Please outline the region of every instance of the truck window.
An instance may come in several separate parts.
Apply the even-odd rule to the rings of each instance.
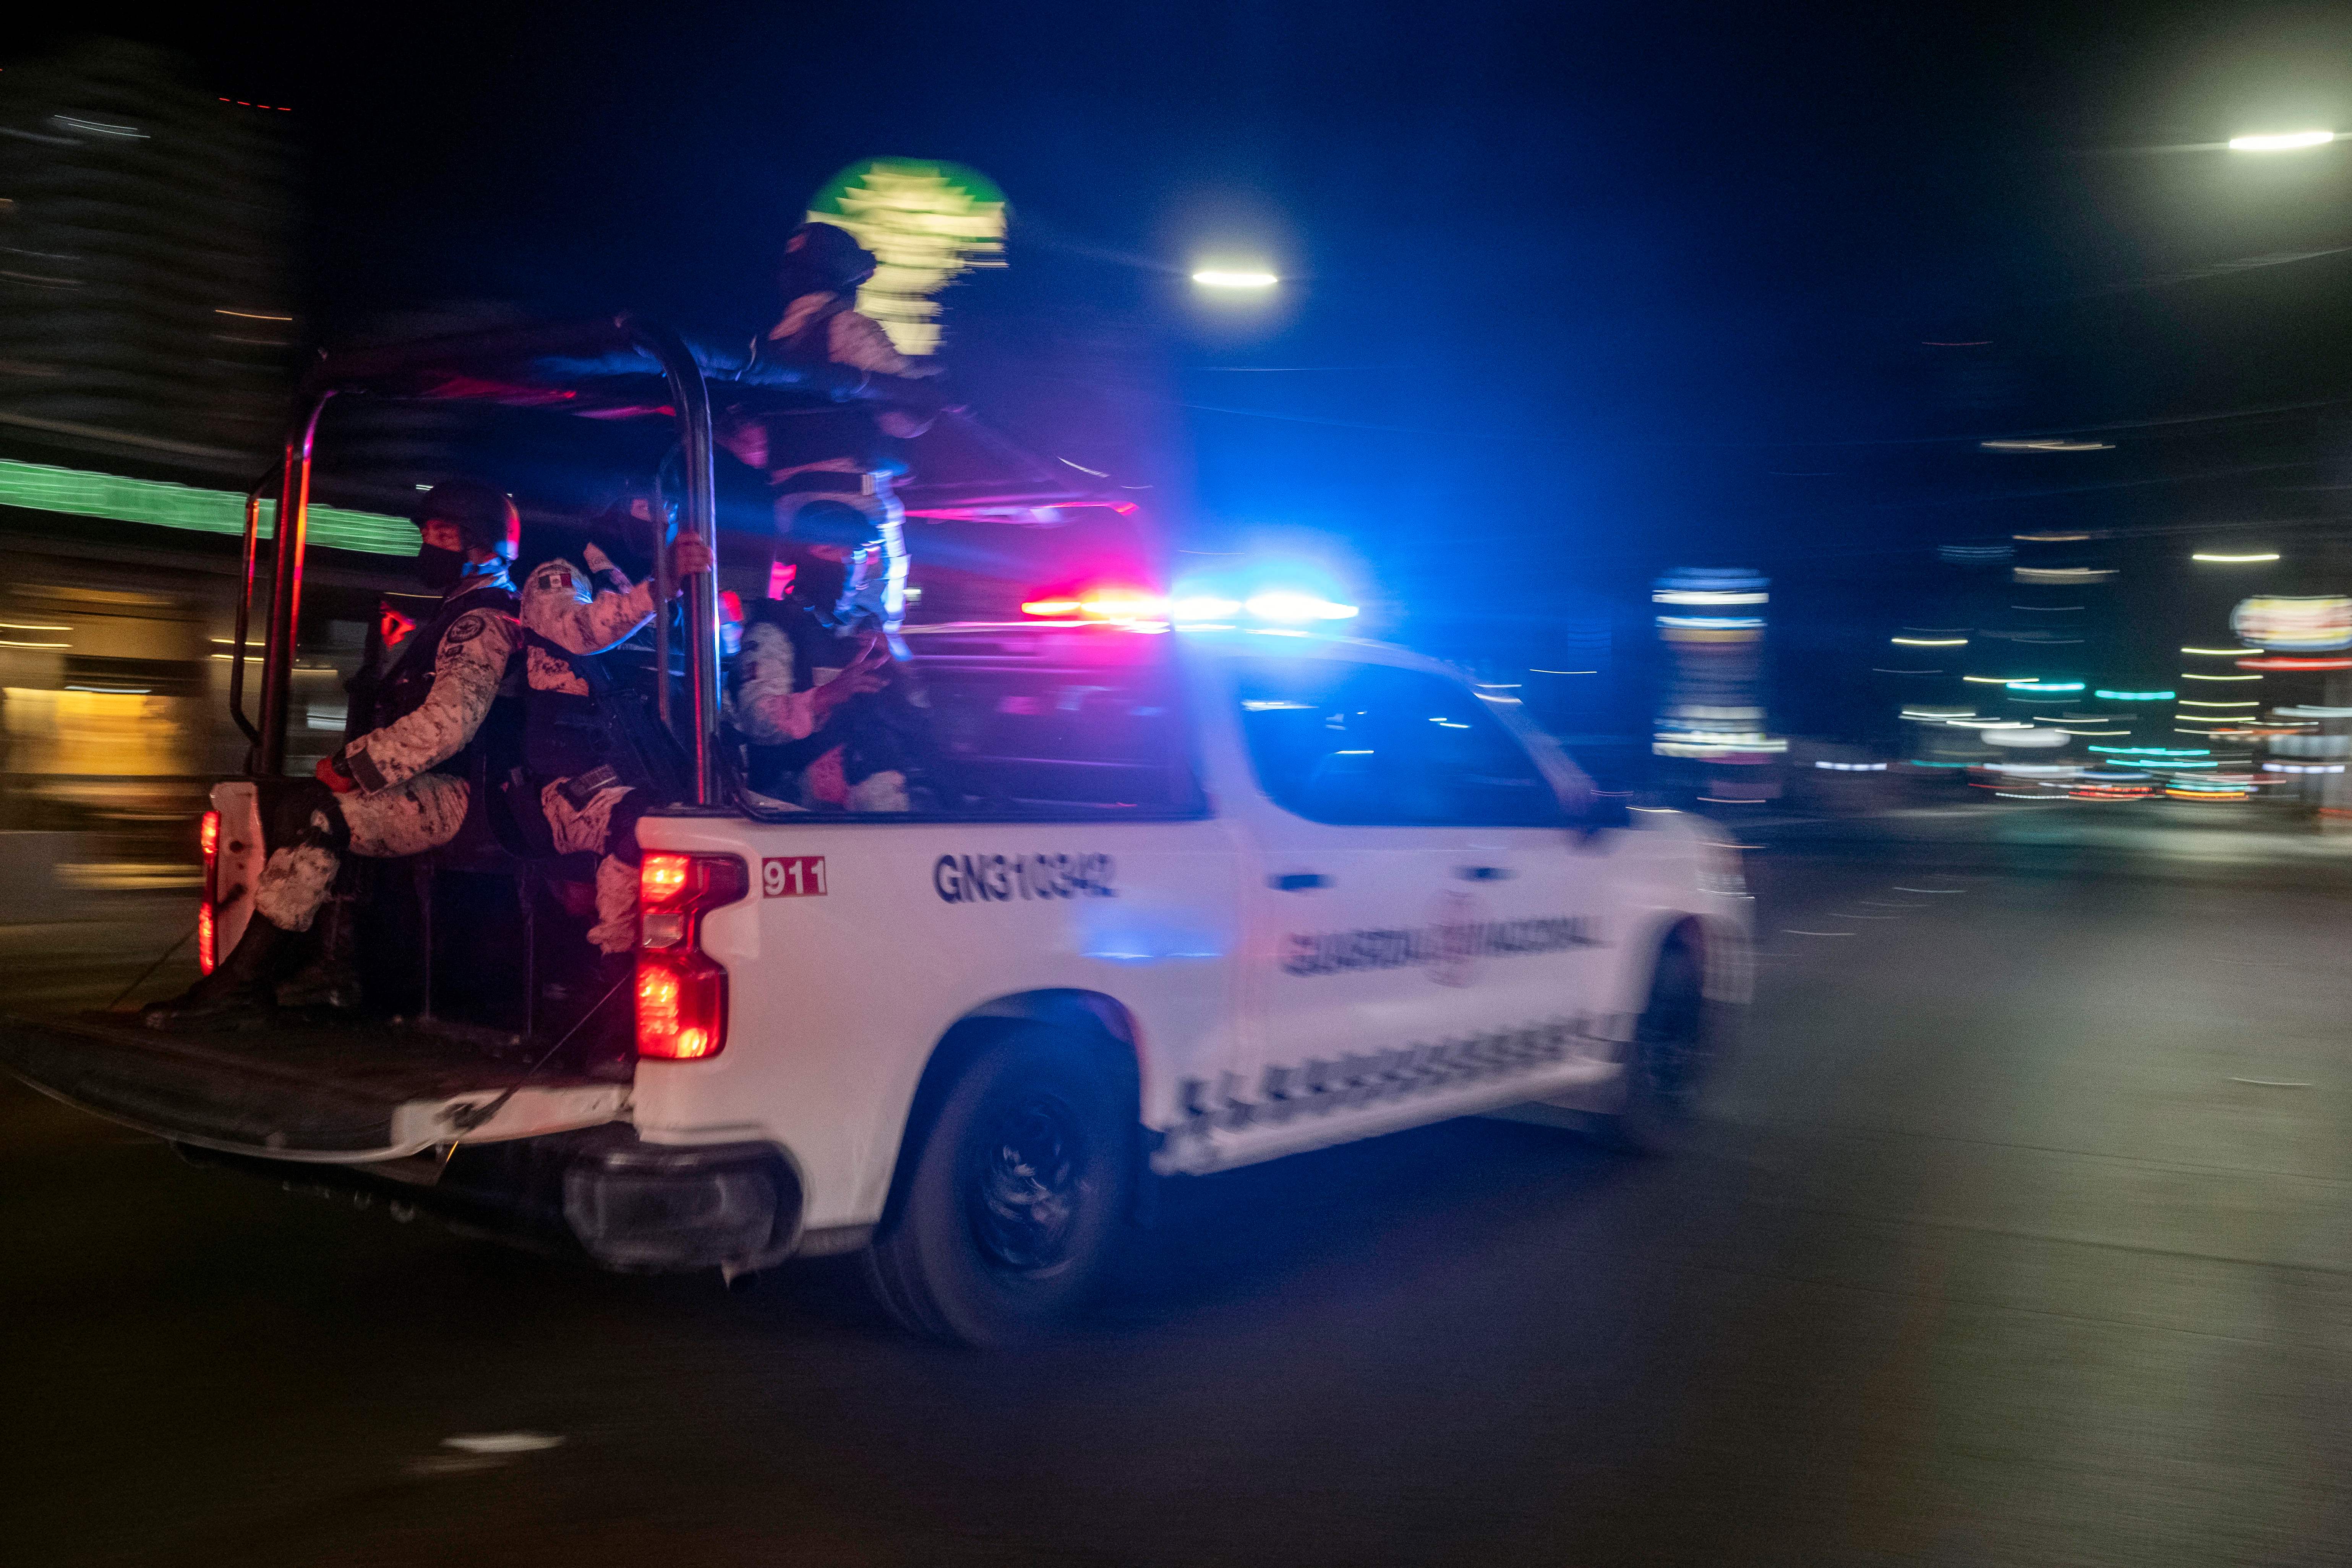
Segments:
[[[1455,681],[1417,670],[1328,659],[1237,661],[1237,691],[1245,739],[1260,784],[1277,805],[1299,816],[1330,825],[1549,826],[1565,820],[1557,795],[1526,750],[1470,691]]]
[[[1173,681],[1164,664],[1007,668],[923,661],[922,673],[939,757],[934,777],[943,808],[955,813],[1041,816],[1129,812],[1149,815],[1193,813],[1202,809]]]

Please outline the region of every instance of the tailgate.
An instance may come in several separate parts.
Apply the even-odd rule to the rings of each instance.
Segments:
[[[215,1150],[292,1161],[361,1163],[403,1157],[438,1144],[516,1139],[596,1125],[625,1117],[629,1087],[492,1058],[476,1046],[389,1024],[298,1026],[242,1034],[176,1036],[143,1027],[129,1014],[87,1014],[54,1019],[0,1018],[0,1065],[56,1099],[159,1137]]]

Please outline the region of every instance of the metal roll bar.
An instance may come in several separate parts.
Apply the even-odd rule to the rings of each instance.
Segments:
[[[244,665],[247,655],[250,612],[257,569],[259,510],[264,494],[278,473],[274,469],[263,472],[246,494],[238,594],[236,603],[229,687],[230,716],[251,745],[258,745],[261,732],[244,711]]]
[[[337,352],[317,362],[297,396],[276,477],[278,502],[258,721],[245,717],[243,668],[258,559],[259,507],[271,480],[267,476],[248,492],[230,707],[239,727],[253,742],[248,771],[264,776],[283,773],[305,551],[312,451],[318,423],[327,401],[340,392],[414,400],[465,400],[610,417],[672,416],[680,430],[682,526],[717,548],[714,435],[709,380],[725,381],[732,397],[751,405],[882,404],[935,412],[946,405],[942,389],[923,380],[870,374],[848,366],[761,361],[761,339],[739,347],[698,346],[666,326],[630,314],[583,322],[520,328]],[[723,757],[719,743],[721,684],[716,567],[684,583],[687,712],[676,716],[692,762],[691,804],[715,807],[724,801]],[[667,548],[656,548],[655,577],[662,605],[656,640],[667,642],[668,606],[676,588]],[[666,656],[663,663],[663,701],[671,714]]]
[[[723,800],[718,740],[721,688],[716,567],[716,492],[710,404],[701,368],[685,341],[671,329],[625,315],[618,321],[635,343],[659,362],[672,395],[680,428],[685,510],[680,531],[697,532],[713,552],[711,569],[695,574],[687,582],[684,620],[694,805],[717,806]],[[654,519],[657,614],[666,624],[673,584],[663,517]],[[660,677],[666,687],[668,678],[665,648]]]
[[[284,772],[289,709],[299,607],[312,448],[318,420],[333,389],[306,390],[299,395],[283,452],[274,536],[274,573],[270,610],[266,637],[256,773],[270,777]],[[257,488],[252,505],[257,517]]]

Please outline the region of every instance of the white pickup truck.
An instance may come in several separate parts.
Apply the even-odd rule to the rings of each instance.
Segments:
[[[982,806],[954,815],[867,816],[686,808],[646,819],[635,1081],[623,1085],[533,1069],[392,1030],[173,1037],[103,1017],[6,1027],[5,1059],[50,1092],[229,1163],[361,1184],[483,1227],[568,1240],[610,1268],[752,1271],[793,1258],[863,1249],[879,1298],[911,1329],[971,1343],[1001,1343],[1052,1327],[1081,1305],[1146,1183],[1528,1102],[1574,1109],[1635,1142],[1679,1122],[1748,986],[1748,903],[1734,849],[1689,816],[1612,808],[1510,700],[1397,648],[1293,633],[1027,624],[908,628],[942,757]],[[226,942],[261,858],[252,784],[224,784],[211,885]]]

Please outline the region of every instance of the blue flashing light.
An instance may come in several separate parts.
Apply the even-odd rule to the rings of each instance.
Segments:
[[[2148,701],[2175,700],[2177,696],[2176,690],[2162,690],[2131,691],[2102,689],[2095,691],[2094,695],[2099,699],[2122,701]]]

